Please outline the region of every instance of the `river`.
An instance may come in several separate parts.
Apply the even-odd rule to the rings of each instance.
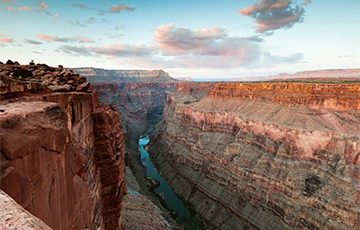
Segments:
[[[147,169],[147,173],[146,176],[151,177],[155,179],[160,182],[160,186],[154,189],[155,192],[163,197],[167,206],[169,210],[173,210],[177,212],[178,215],[175,220],[178,223],[186,226],[186,229],[205,229],[204,225],[200,220],[195,217],[195,213],[187,208],[184,204],[173,192],[169,185],[165,181],[158,173],[150,159],[148,152],[144,149],[144,145],[146,145],[149,141],[149,137],[145,136],[144,138],[139,139],[139,150],[141,153],[141,159],[144,165]]]

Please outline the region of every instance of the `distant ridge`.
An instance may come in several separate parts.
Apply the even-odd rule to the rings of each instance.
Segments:
[[[101,83],[110,82],[114,83],[135,82],[149,83],[160,82],[179,82],[178,80],[174,79],[166,72],[160,69],[161,70],[110,70],[98,68],[88,67],[82,68],[71,68],[74,72],[79,74],[84,77],[86,77],[88,82],[95,83]]]
[[[293,74],[281,73],[277,75],[263,76],[253,77],[239,78],[235,78],[229,80],[231,81],[258,81],[281,80],[285,80],[289,79],[298,80],[318,80],[322,79],[327,80],[359,80],[360,78],[360,68],[356,68],[358,69],[332,69],[322,70],[306,71],[300,72]]]

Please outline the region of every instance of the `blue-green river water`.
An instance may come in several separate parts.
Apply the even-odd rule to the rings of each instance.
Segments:
[[[146,137],[139,139],[139,150],[141,153],[141,159],[143,163],[147,168],[147,172],[146,176],[151,177],[155,179],[160,182],[160,186],[154,189],[155,193],[162,195],[167,205],[168,209],[176,211],[178,215],[175,220],[178,223],[186,226],[186,229],[205,229],[203,224],[200,220],[196,218],[194,212],[188,209],[184,204],[173,192],[169,185],[165,181],[158,173],[151,161],[148,152],[144,149],[144,145],[145,145],[149,142],[149,138],[147,135]]]

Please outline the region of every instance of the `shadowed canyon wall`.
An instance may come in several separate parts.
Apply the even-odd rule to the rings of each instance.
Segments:
[[[124,173],[124,135],[119,114],[115,111],[105,106],[98,104],[96,91],[89,88],[89,83],[83,78],[69,70],[44,66],[18,66],[0,65],[0,76],[1,102],[0,106],[1,140],[1,189],[27,210],[54,229],[121,229],[121,219],[122,201],[127,189],[125,184]]]
[[[148,145],[150,155],[160,171],[174,191],[196,210],[199,216],[214,229],[360,229],[360,110],[359,106],[360,94],[360,84],[341,84],[261,83],[219,83],[214,86],[204,83],[181,83],[176,86],[176,90],[168,96],[162,119],[156,126]]]

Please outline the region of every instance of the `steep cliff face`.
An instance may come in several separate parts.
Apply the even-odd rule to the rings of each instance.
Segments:
[[[360,114],[359,105],[360,93],[358,84],[333,85],[291,84],[255,84],[216,84],[202,99],[199,93],[196,100],[190,100],[196,93],[191,89],[198,86],[191,84],[177,87],[178,90],[168,96],[167,102],[162,121],[158,124],[149,144],[149,152],[161,172],[175,192],[191,205],[202,218],[214,229],[338,229],[360,229],[360,157]]]
[[[122,124],[123,124],[127,134],[128,147],[137,151],[137,141],[140,135],[146,131],[150,126],[153,123],[161,116],[163,110],[167,95],[175,89],[176,83],[140,83],[104,84],[99,83],[95,84],[92,84],[92,88],[96,89],[98,93],[98,97],[101,102],[108,105],[113,104],[122,117]]]
[[[97,100],[96,91],[89,89],[89,84],[82,78],[68,70],[61,69],[44,66],[11,66],[1,65],[0,77],[1,99],[0,109],[1,141],[1,188],[17,202],[31,213],[38,217],[54,229],[83,229],[88,228],[95,229],[99,228],[118,229],[121,222],[122,199],[126,192],[126,186],[124,182],[124,168],[123,153],[124,137],[119,115],[113,110],[101,106],[97,108]],[[14,74],[18,68],[34,74],[24,81],[16,80]],[[109,173],[117,177],[108,177]],[[106,142],[102,139],[107,136]]]

